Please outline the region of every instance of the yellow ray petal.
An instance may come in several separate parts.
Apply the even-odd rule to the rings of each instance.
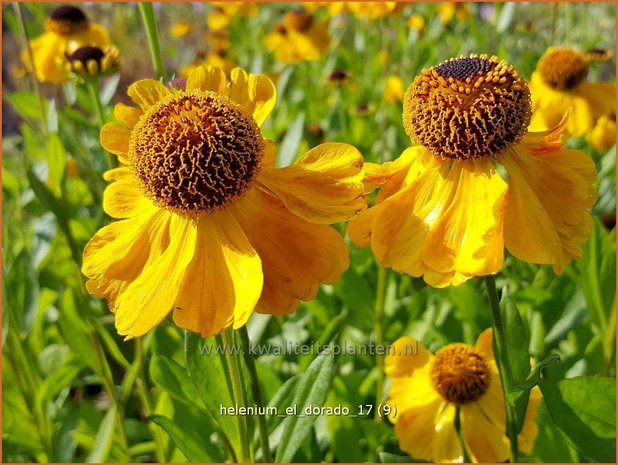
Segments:
[[[454,272],[471,276],[497,273],[502,267],[503,257],[502,219],[505,206],[507,186],[489,160],[472,160],[454,163],[446,181],[448,185],[455,186],[454,194],[448,203],[448,207],[441,213],[431,228],[423,247],[423,261],[430,268],[440,273],[450,273]]]
[[[174,314],[174,322],[180,327],[199,333],[203,336],[215,335],[232,325],[237,328],[245,324],[253,311],[262,292],[263,276],[260,258],[248,241],[237,221],[229,212],[225,211],[216,214],[201,217],[199,222],[195,256],[187,269],[176,303]]]
[[[492,328],[488,328],[481,333],[478,337],[474,348],[484,359],[494,361],[493,348],[493,333]]]
[[[104,191],[103,204],[104,211],[113,218],[126,218],[136,216],[149,207],[153,207],[153,202],[144,196],[140,188],[139,182],[134,176],[132,170],[126,167],[116,168],[105,173],[104,178],[108,181],[113,181]]]
[[[258,125],[261,126],[274,107],[276,99],[276,88],[270,79],[264,75],[260,75],[248,74],[240,68],[236,68],[231,71],[231,83],[229,89],[229,95],[231,99],[243,106],[248,113],[252,114]]]
[[[197,234],[197,227],[193,222],[185,218],[172,214],[170,219],[169,232],[170,241],[166,250],[155,260],[146,266],[137,279],[133,281],[117,299],[116,321],[116,327],[120,335],[125,335],[129,338],[141,336],[161,322],[172,309],[175,303],[185,271],[194,254]]]
[[[301,300],[309,300],[315,297],[321,283],[331,283],[338,280],[349,264],[348,250],[342,237],[330,226],[311,224],[291,213],[278,199],[254,188],[234,205],[235,214],[238,218],[251,243],[261,257],[264,276],[264,288],[258,307],[258,311],[277,315],[292,312]]]
[[[474,461],[488,463],[504,462],[509,456],[509,443],[505,435],[505,424],[495,424],[487,418],[476,401],[462,406],[461,405],[460,415],[462,428],[464,435],[464,443],[469,454]]]
[[[101,130],[100,137],[101,145],[109,152],[118,156],[121,161],[126,164],[128,163],[128,157],[129,145],[131,134],[131,130],[124,127],[119,124],[111,122],[104,125]]]
[[[127,93],[128,95],[143,111],[147,111],[150,107],[166,96],[170,95],[170,90],[164,85],[161,82],[150,79],[145,79],[136,82],[129,86]]]
[[[114,108],[114,116],[121,122],[126,125],[129,129],[133,129],[135,125],[143,114],[142,110],[138,108],[126,105],[122,103],[117,103]]]
[[[455,462],[461,460],[462,452],[454,426],[455,407],[439,399],[425,406],[409,411],[395,424],[395,432],[400,444],[400,448],[414,457],[439,462]]]
[[[259,175],[258,182],[272,192],[293,212],[304,219],[314,223],[331,224],[349,219],[365,208],[366,204],[363,198],[362,170],[363,160],[362,155],[351,145],[339,143],[326,143],[318,146],[308,152],[292,166],[279,169],[269,169],[265,167]]]
[[[191,90],[212,91],[223,95],[227,95],[227,83],[225,73],[221,68],[213,66],[200,66],[191,72],[186,83],[186,89]]]
[[[538,427],[536,423],[536,418],[539,406],[542,401],[542,396],[539,388],[536,385],[530,392],[530,397],[524,420],[523,428],[518,438],[519,449],[524,453],[529,453],[531,452],[538,433]]]
[[[421,344],[413,338],[408,336],[400,338],[394,342],[391,350],[385,359],[385,371],[388,376],[393,378],[411,375],[416,370],[429,365],[433,359],[433,355]]]

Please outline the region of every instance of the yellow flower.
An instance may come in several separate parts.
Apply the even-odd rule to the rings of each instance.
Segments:
[[[595,126],[588,135],[587,138],[590,144],[597,150],[604,150],[615,144],[616,140],[616,125],[615,114],[607,116],[603,115],[597,122]]]
[[[209,14],[207,18],[207,22],[208,26],[211,31],[217,31],[228,27],[230,24],[234,16],[238,15],[247,16],[256,16],[258,12],[256,4],[252,2],[211,2],[211,6],[215,7],[215,11]]]
[[[79,48],[85,46],[92,46],[104,49],[112,44],[106,29],[99,25],[88,21],[84,13],[79,8],[67,5],[55,9],[48,18],[45,26],[46,32],[30,42],[34,63],[34,69],[36,73],[36,77],[39,81],[58,84],[66,82],[68,78],[67,61],[66,56],[72,54]],[[33,65],[27,49],[21,52],[21,59],[27,71],[32,73]]]
[[[441,24],[445,25],[449,23],[454,17],[459,21],[466,21],[469,16],[469,11],[468,7],[465,3],[451,2],[442,2],[438,4],[437,12],[440,18]]]
[[[224,30],[220,30],[218,31],[210,31],[205,34],[205,38],[215,51],[219,52],[227,50],[231,47],[231,38],[229,32]]]
[[[398,2],[346,2],[347,7],[355,16],[362,17],[373,20],[393,14],[396,10],[399,4]]]
[[[330,40],[327,21],[317,22],[313,15],[303,9],[298,9],[286,13],[282,22],[277,23],[273,32],[267,35],[264,41],[266,47],[275,53],[277,60],[285,64],[317,60],[328,47]]]
[[[117,48],[113,46],[109,46],[103,50],[97,47],[89,46],[82,46],[66,57],[68,61],[67,66],[68,71],[82,76],[89,75],[98,75],[112,72],[117,69],[119,62],[119,52]]]
[[[228,58],[227,58],[224,52],[220,51],[220,52],[209,53],[205,58],[195,60],[187,66],[180,69],[179,76],[187,77],[197,68],[203,66],[214,66],[222,69],[227,76],[229,76],[231,71],[235,66],[235,62]]]
[[[254,310],[278,315],[293,311],[301,300],[313,299],[321,283],[334,283],[348,266],[349,258],[344,240],[329,224],[347,220],[365,207],[362,195],[362,155],[350,145],[335,143],[323,144],[308,152],[292,166],[276,169],[274,143],[262,137],[260,127],[275,104],[275,87],[267,77],[233,69],[229,84],[221,68],[203,67],[194,70],[186,81],[172,90],[156,80],[141,80],[129,86],[128,95],[138,107],[117,104],[114,111],[119,123],[108,123],[101,130],[102,147],[118,156],[121,167],[106,172],[105,179],[111,182],[104,194],[103,210],[117,221],[99,230],[85,248],[83,272],[89,279],[86,287],[91,294],[107,298],[119,334],[132,338],[145,334],[172,312],[177,326],[208,336],[230,327],[238,328],[245,324]]]
[[[402,337],[394,343],[391,351],[385,360],[385,370],[392,383],[388,402],[393,408],[393,412],[389,417],[394,426],[400,448],[414,458],[443,462],[463,461],[462,442],[469,457],[475,462],[505,462],[509,456],[509,442],[505,434],[506,417],[502,385],[492,349],[492,328],[480,335],[474,347],[459,343],[449,344],[432,354],[410,337]],[[518,438],[519,448],[523,453],[529,453],[533,446],[538,430],[535,420],[541,397],[539,389],[535,387],[531,391],[523,428]],[[457,409],[460,416],[461,441],[458,436],[455,423]]]
[[[385,85],[385,93],[384,95],[385,99],[388,103],[401,102],[403,98],[404,92],[403,83],[400,77],[396,75],[390,75],[387,79]]]
[[[425,26],[425,20],[422,15],[416,14],[412,14],[409,18],[407,22],[407,26],[411,29],[415,30],[419,32],[423,31],[423,30]]]
[[[192,23],[185,21],[176,21],[172,26],[170,31],[172,38],[178,38],[183,37],[189,34],[193,31],[194,27]]]
[[[530,129],[535,131],[544,130],[556,126],[567,111],[572,110],[570,117],[567,123],[567,131],[574,136],[582,136],[592,129],[600,117],[616,111],[615,98],[616,89],[614,84],[605,82],[599,83],[590,83],[586,82],[588,71],[588,62],[607,59],[607,54],[602,51],[594,50],[584,54],[571,49],[550,47],[543,55],[531,77],[530,86],[532,96],[533,114]]]
[[[495,274],[503,267],[504,246],[517,258],[532,263],[551,264],[558,274],[571,259],[582,256],[582,245],[590,233],[592,220],[588,209],[595,203],[597,195],[593,185],[596,179],[595,164],[584,152],[564,148],[562,137],[565,121],[548,132],[527,133],[531,110],[528,85],[509,64],[494,57],[472,55],[451,60],[422,72],[404,94],[404,126],[412,141],[421,145],[408,148],[397,160],[381,165],[365,164],[367,190],[382,186],[375,205],[348,223],[348,233],[356,246],[370,246],[380,264],[416,277],[423,276],[426,282],[435,287],[458,285],[475,276]],[[508,185],[495,164],[500,164],[508,179]]]

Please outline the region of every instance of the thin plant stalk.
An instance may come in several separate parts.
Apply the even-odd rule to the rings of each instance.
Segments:
[[[259,381],[254,358],[252,353],[250,353],[250,338],[245,325],[238,332],[240,337],[245,360],[250,380],[250,385],[254,403],[260,406],[264,406],[259,385]],[[262,454],[262,461],[268,463],[272,462],[269,443],[268,432],[264,415],[256,415],[257,422],[260,439]]]
[[[384,358],[383,351],[377,348],[384,344],[383,327],[383,320],[385,299],[386,283],[386,267],[379,266],[378,271],[376,300],[375,311],[375,321],[374,326],[376,350],[375,358],[376,358],[377,377],[376,384],[376,396],[375,409],[376,413],[383,399],[384,379]],[[381,416],[376,414],[374,417],[375,423],[380,423],[382,420]]]
[[[158,79],[164,78],[165,73],[158,35],[156,20],[154,12],[153,4],[149,2],[140,2],[139,7],[141,15],[146,31],[150,51],[155,74]]]
[[[224,357],[223,360],[228,369],[234,402],[240,407],[246,407],[247,403],[246,394],[243,383],[240,360],[238,356],[238,352],[235,348],[233,331],[230,327],[220,334],[223,344]],[[251,453],[248,432],[247,417],[243,415],[237,415],[241,442],[241,450],[239,456],[239,463],[246,463],[250,461]]]
[[[507,436],[510,442],[510,462],[514,463],[518,461],[518,433],[514,427],[515,412],[507,400],[508,394],[514,385],[512,368],[507,356],[506,337],[506,330],[501,314],[498,293],[494,277],[489,275],[484,278],[492,312],[493,320],[493,332],[495,351],[495,357],[498,363],[505,402],[507,421]]]
[[[12,4],[20,26],[20,32],[24,46],[27,51],[30,62],[33,71],[30,73],[33,87],[37,96],[41,116],[43,133],[47,138],[49,131],[43,96],[36,75],[36,67],[34,59],[34,55],[30,44],[24,19],[21,10],[21,5],[18,1]]]
[[[85,82],[93,107],[94,107],[99,131],[105,123],[105,115],[102,103],[100,98],[99,83],[99,77],[87,77]],[[109,170],[118,166],[114,155],[106,151]]]

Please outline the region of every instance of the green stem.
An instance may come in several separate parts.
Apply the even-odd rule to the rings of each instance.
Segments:
[[[27,51],[29,60],[33,71],[30,73],[33,87],[37,95],[39,107],[41,115],[43,132],[46,137],[48,136],[49,130],[47,122],[47,115],[45,109],[44,101],[36,74],[36,67],[32,50],[28,36],[26,27],[21,10],[21,6],[19,2],[16,2],[12,4],[19,22],[22,39],[24,43],[24,47]]]
[[[149,2],[140,2],[139,5],[142,19],[145,27],[155,74],[158,79],[164,78],[164,67],[160,47],[155,16],[153,6],[153,4]]]
[[[134,365],[137,372],[137,377],[135,385],[137,393],[143,408],[145,415],[148,417],[154,413],[154,405],[149,392],[147,384],[143,361],[144,355],[143,338],[136,338],[135,343],[135,358]],[[153,425],[152,429],[155,446],[156,455],[158,463],[163,463],[167,462],[165,450],[163,433],[158,426]]]
[[[224,360],[227,365],[232,389],[232,394],[235,404],[240,407],[246,407],[247,403],[246,394],[243,383],[241,368],[239,361],[238,354],[234,347],[234,337],[232,328],[228,328],[221,334],[225,356]],[[241,440],[241,451],[239,455],[239,459],[240,463],[246,463],[250,461],[250,448],[247,423],[247,417],[243,415],[237,415]]]
[[[386,267],[379,266],[378,271],[376,300],[375,311],[375,321],[374,326],[376,350],[376,364],[377,372],[375,409],[377,410],[383,399],[384,379],[384,356],[382,350],[377,348],[384,344],[383,327],[383,319],[386,284]],[[377,424],[383,421],[380,415],[375,415],[374,419]]]
[[[102,103],[100,98],[99,83],[98,77],[86,77],[86,86],[94,108],[98,124],[99,130],[105,125],[105,115]],[[116,157],[112,154],[106,151],[109,170],[117,167]]]
[[[250,385],[252,392],[254,403],[260,406],[264,406],[261,395],[255,361],[252,353],[250,353],[250,338],[245,325],[238,332],[241,338],[242,348],[245,359],[245,363],[247,367],[250,379]],[[265,416],[263,415],[256,415],[261,444],[262,456],[262,461],[268,463],[272,462]]]
[[[498,363],[501,378],[506,410],[507,422],[507,430],[506,432],[510,442],[510,460],[512,464],[518,461],[518,434],[515,425],[515,413],[513,408],[507,400],[508,394],[511,390],[513,386],[513,374],[511,366],[507,356],[506,337],[505,338],[506,331],[502,319],[498,293],[494,277],[491,274],[485,277],[485,283],[489,299],[492,312],[494,329],[493,333],[495,350],[495,358]]]

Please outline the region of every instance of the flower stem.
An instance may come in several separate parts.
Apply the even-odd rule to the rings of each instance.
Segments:
[[[237,332],[240,336],[242,346],[242,350],[245,358],[245,364],[246,364],[250,379],[250,385],[252,392],[254,403],[260,406],[264,406],[261,395],[255,361],[252,353],[250,353],[250,338],[245,325]],[[272,462],[269,443],[268,432],[264,415],[256,415],[261,444],[262,454],[262,461],[268,463]]]
[[[235,404],[240,407],[247,407],[247,402],[246,393],[244,387],[238,350],[235,349],[234,334],[232,329],[228,328],[221,334],[225,355],[224,360],[228,369],[232,390],[232,394]],[[239,463],[245,463],[250,462],[251,457],[247,423],[247,417],[243,415],[238,415],[238,419],[241,442],[241,451],[239,455]]]
[[[158,36],[156,21],[153,6],[153,4],[149,2],[140,2],[139,5],[141,15],[146,31],[154,70],[155,74],[158,79],[164,78],[164,69]]]
[[[105,116],[100,97],[99,86],[99,81],[98,77],[88,77],[86,80],[86,86],[94,108],[97,119],[97,123],[100,130],[105,123]],[[114,155],[106,151],[109,169],[113,169],[117,166],[116,159]]]
[[[376,300],[375,311],[375,321],[374,326],[376,350],[376,367],[378,371],[376,385],[376,404],[375,406],[376,412],[383,399],[384,375],[384,356],[381,349],[376,349],[384,344],[383,329],[383,319],[386,284],[386,267],[379,266],[378,271]],[[376,423],[380,423],[382,419],[380,415],[375,415],[374,419]]]
[[[508,394],[511,390],[513,386],[513,375],[511,366],[507,356],[506,339],[506,330],[502,319],[498,293],[494,277],[489,275],[484,278],[492,312],[494,329],[493,334],[494,339],[495,355],[500,373],[505,403],[507,421],[506,432],[510,442],[510,460],[512,464],[518,461],[518,437],[517,430],[515,426],[515,413],[513,408],[508,401]]]
[[[43,133],[47,138],[49,131],[47,120],[47,116],[43,98],[36,74],[36,66],[32,49],[28,36],[26,27],[21,10],[21,6],[19,2],[16,2],[12,4],[20,26],[20,31],[25,48],[27,51],[32,70],[31,75],[32,84],[38,99],[39,108],[41,115]]]

